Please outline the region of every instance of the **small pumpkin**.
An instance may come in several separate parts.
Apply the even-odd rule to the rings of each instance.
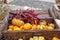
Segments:
[[[12,29],[12,31],[14,26],[12,25],[7,26],[10,28],[8,29]]]
[[[41,22],[40,21],[40,25],[47,25],[47,22],[45,21]]]
[[[14,26],[14,30],[19,30],[21,29],[17,26]]]
[[[59,38],[55,37],[54,36],[52,40],[60,40]]]
[[[13,20],[12,18],[12,23],[13,25],[20,26],[24,24],[25,23],[21,20],[14,18]]]
[[[37,30],[38,28],[38,26],[34,24],[32,26],[32,30]]]
[[[29,23],[25,23],[27,24],[24,24],[23,28],[26,30],[27,30],[31,29],[32,25]]]

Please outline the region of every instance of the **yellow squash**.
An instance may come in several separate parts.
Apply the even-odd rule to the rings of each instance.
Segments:
[[[12,23],[13,25],[20,26],[24,24],[25,23],[21,20],[14,18],[13,20],[12,18]]]

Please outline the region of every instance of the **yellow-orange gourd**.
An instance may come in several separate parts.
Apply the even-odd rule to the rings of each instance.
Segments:
[[[54,36],[52,40],[60,40],[59,38],[55,37]]]
[[[26,30],[27,30],[31,29],[32,25],[29,23],[25,23],[27,24],[24,24],[23,28]]]
[[[7,26],[10,28],[8,29],[12,29],[12,31],[14,26],[12,25]]]
[[[12,18],[12,23],[13,25],[20,26],[24,24],[25,23],[21,20],[14,18],[13,20]]]
[[[45,21],[39,23],[42,25],[46,25],[48,23]]]
[[[38,26],[34,24],[33,23],[32,28],[33,30],[37,30],[38,28]]]
[[[19,30],[21,29],[17,26],[14,26],[14,30]]]

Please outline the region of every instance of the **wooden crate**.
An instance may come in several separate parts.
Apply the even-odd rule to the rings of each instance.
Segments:
[[[47,35],[47,36],[49,35],[51,36],[54,35],[52,33],[55,33],[54,31],[57,31],[57,32],[60,31],[60,29],[59,29],[58,25],[56,23],[53,19],[43,19],[46,20],[48,23],[54,23],[55,24],[55,29],[52,30],[19,30],[19,31],[9,31],[9,30],[7,30],[8,27],[6,25],[3,32],[2,32],[3,35],[4,36],[5,40],[18,40],[19,38],[23,38],[24,40],[28,39],[28,36],[30,38],[30,36],[35,35],[36,33],[41,33],[42,35],[44,35],[43,33],[45,33],[45,35]],[[59,35],[56,33],[56,35]],[[47,34],[48,33],[48,35]],[[51,33],[49,34],[49,33]],[[38,34],[37,35],[38,35]],[[51,35],[50,34],[51,34]],[[48,37],[47,37],[48,38]]]
[[[56,37],[60,39],[60,35],[59,37],[60,33],[59,35],[60,32],[58,31],[48,31],[50,32],[46,31],[37,31],[39,32],[34,32],[33,31],[32,36],[28,37],[27,35],[25,38],[25,40],[29,40],[29,39],[34,37],[35,36],[39,37],[42,36],[46,39],[44,40],[52,40],[54,36],[55,37]]]
[[[19,31],[15,31],[13,30],[13,31],[6,30],[8,29],[8,26],[10,21],[5,26],[4,30],[2,31],[2,34],[5,40],[18,40],[19,38],[23,38],[23,40],[29,40],[29,38],[34,36],[37,35],[37,36],[40,36],[40,33],[41,33],[41,35],[45,36],[45,35],[47,35],[46,37],[47,37],[47,39],[46,40],[48,39],[49,40],[48,37],[53,35],[54,32],[58,36],[58,35],[60,32],[58,32],[58,31],[60,31],[59,26],[56,23],[54,19],[51,15],[50,18],[41,18],[41,20],[46,20],[47,23],[54,23],[55,26],[53,30],[19,30]],[[57,33],[55,31],[57,31]],[[57,34],[57,33],[59,33]],[[48,36],[48,35],[50,35]],[[50,12],[49,12],[50,13]],[[40,14],[41,14],[41,13]],[[43,14],[44,15],[44,14]],[[49,15],[50,15],[50,14]],[[50,34],[51,33],[51,34]],[[48,34],[48,35],[47,34]]]

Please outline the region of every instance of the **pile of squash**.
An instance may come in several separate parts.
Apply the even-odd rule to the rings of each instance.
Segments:
[[[21,20],[16,18],[13,18],[11,21],[11,26],[9,23],[8,30],[51,30],[55,28],[53,27],[55,27],[53,23],[51,23],[47,25],[47,22],[45,21],[39,22],[39,24],[35,24],[27,23],[23,23],[25,22]]]

